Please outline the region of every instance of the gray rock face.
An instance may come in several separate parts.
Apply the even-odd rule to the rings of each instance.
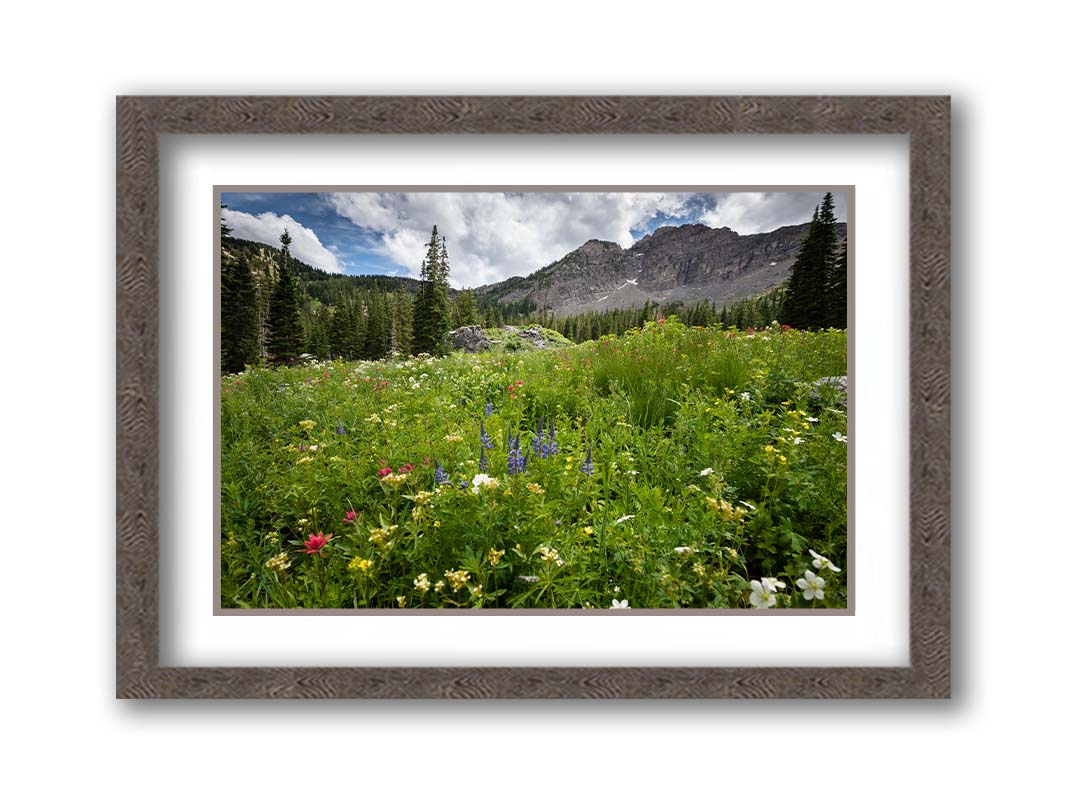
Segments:
[[[530,302],[533,306],[551,309],[559,316],[640,306],[649,301],[653,303],[707,299],[719,302],[750,296],[784,283],[808,230],[808,224],[788,226],[766,233],[741,235],[728,228],[710,228],[699,223],[676,226],[663,226],[625,249],[612,242],[592,240],[533,274],[474,289],[477,295],[502,303]],[[841,222],[837,227],[838,237],[844,236],[848,226]]]
[[[532,326],[518,332],[518,336],[528,341],[533,347],[540,348],[545,348],[548,342],[542,330],[539,326]]]
[[[478,353],[489,349],[491,343],[480,324],[471,326],[464,326],[449,332],[449,340],[453,348],[470,353]]]
[[[848,381],[847,376],[829,376],[820,378],[813,382],[810,396],[814,399],[824,399],[828,396],[832,397],[835,403],[842,406],[848,405]]]

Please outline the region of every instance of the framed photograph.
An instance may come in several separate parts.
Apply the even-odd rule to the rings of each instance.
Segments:
[[[950,685],[949,586],[949,99],[942,97],[120,97],[118,101],[118,377],[117,695],[135,698],[947,698]]]

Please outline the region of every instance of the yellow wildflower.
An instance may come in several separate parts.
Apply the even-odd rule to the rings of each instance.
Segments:
[[[463,436],[458,434],[450,434],[445,437],[445,441],[449,443],[457,443],[463,441]]]
[[[365,575],[369,573],[373,565],[373,561],[371,560],[362,558],[357,556],[350,561],[347,567],[350,571],[357,572],[361,572]]]
[[[271,570],[278,572],[283,572],[289,569],[291,565],[291,563],[285,553],[280,553],[266,561],[266,567]]]
[[[306,419],[299,423],[299,426],[305,431],[309,431],[315,427],[317,423],[314,420]]]
[[[408,473],[392,473],[381,478],[383,483],[392,488],[397,488],[402,484],[406,482],[408,478]]]
[[[526,483],[526,487],[531,493],[540,495],[544,493],[545,490],[538,483],[534,482]]]
[[[496,566],[500,563],[501,559],[506,552],[502,549],[498,550],[496,549],[490,549],[487,555],[490,566]]]
[[[458,591],[469,581],[470,575],[467,570],[446,570],[444,574],[445,577],[454,591]]]

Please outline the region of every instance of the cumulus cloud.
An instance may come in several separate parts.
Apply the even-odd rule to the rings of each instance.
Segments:
[[[699,220],[710,227],[728,227],[742,235],[772,231],[783,226],[810,222],[815,209],[821,202],[824,192],[787,192],[753,193],[738,192],[714,194],[715,207],[702,215]],[[847,196],[842,193],[834,193],[837,220],[847,221]]]
[[[431,229],[435,224],[447,240],[453,286],[476,286],[530,273],[548,264],[591,239],[613,240],[625,248],[633,244],[632,229],[640,229],[658,215],[669,218],[682,216],[689,195],[677,193],[540,193],[536,192],[450,193],[444,192],[382,193],[330,193],[323,196],[340,216],[381,235],[379,253],[417,277]]]
[[[223,209],[222,218],[232,230],[232,235],[236,238],[252,240],[280,248],[280,236],[287,227],[292,240],[290,251],[294,258],[330,273],[343,273],[343,267],[334,252],[323,246],[315,232],[295,220],[287,214],[280,216],[270,211],[255,215],[231,209]]]

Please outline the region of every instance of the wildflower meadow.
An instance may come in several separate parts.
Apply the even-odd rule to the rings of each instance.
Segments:
[[[847,605],[847,404],[818,378],[846,375],[846,334],[842,331],[803,332],[774,324],[763,330],[692,328],[660,318],[628,333],[567,347],[370,361],[331,361],[246,371],[221,378],[221,602],[225,608],[533,609],[830,608]]]

